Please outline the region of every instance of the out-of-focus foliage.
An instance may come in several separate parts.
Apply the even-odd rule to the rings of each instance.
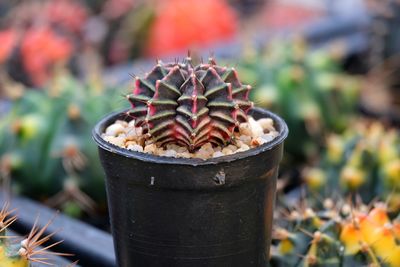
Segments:
[[[368,61],[366,65],[370,68],[370,72],[366,80],[362,97],[362,102],[364,109],[373,114],[383,117],[387,117],[395,121],[400,121],[400,30],[400,2],[396,0],[365,0],[369,7],[369,11],[371,15],[371,24],[369,28],[369,40],[368,44],[369,52],[369,57],[365,57]]]
[[[25,90],[20,98],[14,101],[11,111],[0,120],[0,174],[4,186],[11,184],[12,190],[32,197],[39,200],[46,200],[50,205],[63,208],[73,215],[79,215],[81,210],[92,213],[96,208],[96,201],[100,206],[105,204],[105,195],[102,169],[99,163],[96,146],[91,139],[91,131],[95,123],[105,114],[121,107],[122,103],[121,89],[105,88],[96,82],[82,84],[68,75],[61,75],[56,77],[49,88],[40,91],[34,90]]]
[[[359,194],[366,202],[378,197],[386,200],[390,209],[400,211],[400,133],[395,129],[388,129],[378,122],[369,123],[362,120],[351,126],[341,135],[334,134],[330,135],[327,139],[325,155],[321,160],[318,166],[304,170],[304,178],[310,190],[317,192],[322,196],[329,196],[336,193],[349,194]]]
[[[242,80],[253,85],[252,98],[256,105],[272,110],[284,118],[288,125],[290,130],[289,136],[285,143],[285,147],[288,153],[284,157],[297,162],[316,155],[323,140],[324,135],[331,132],[342,132],[348,127],[357,111],[357,102],[359,94],[359,78],[345,74],[340,65],[340,49],[310,51],[302,39],[298,39],[292,42],[285,42],[279,41],[273,42],[260,53],[249,49],[240,60],[237,67]]]
[[[382,63],[385,60],[400,53],[400,34],[399,30],[400,22],[400,2],[396,0],[365,0],[371,14],[372,18],[370,29],[370,43],[369,41],[370,55],[369,62],[372,67]]]
[[[67,38],[58,34],[48,26],[37,26],[23,32],[23,34],[19,31],[12,29],[0,32],[0,42],[5,44],[0,52],[0,64],[7,62],[7,66],[10,76],[16,80],[21,81],[29,85],[42,86],[53,76],[54,70],[61,66],[67,65],[72,56],[74,48],[74,44]]]
[[[280,210],[286,217],[274,230],[271,257],[271,266],[281,267],[292,266],[302,267],[309,266],[333,267],[338,266],[348,267],[379,266],[395,267],[400,266],[400,222],[399,213],[390,214],[383,203],[375,202],[373,208],[360,204],[353,206],[342,201],[334,203],[332,199],[325,199],[323,208],[313,209],[304,204],[296,209],[290,210]]]
[[[31,86],[44,86],[47,81],[54,75],[54,70],[61,66],[72,66],[72,60],[80,45],[79,38],[83,36],[84,30],[84,26],[88,19],[89,10],[77,0],[72,1],[62,0],[57,1],[26,1],[13,6],[1,20],[0,42],[2,45],[0,51],[0,63],[2,67],[13,79],[24,83]]]
[[[218,42],[228,41],[234,37],[238,29],[238,18],[234,10],[228,4],[225,0],[206,0],[202,1],[192,0],[174,0],[168,1],[155,0],[147,2],[145,1],[129,12],[125,14],[119,25],[116,29],[116,34],[111,42],[110,51],[111,61],[117,61],[130,56],[134,56],[143,55],[155,57],[160,57],[177,53],[194,48],[203,48]]]
[[[3,7],[5,15],[0,18],[0,63],[2,71],[7,72],[10,77],[29,86],[42,87],[50,80],[55,68],[62,66],[68,66],[75,74],[79,74],[85,63],[81,61],[82,56],[96,51],[107,65],[122,63],[140,56],[162,57],[194,48],[203,48],[219,42],[228,41],[235,37],[238,29],[238,18],[236,13],[226,0],[174,0],[170,1],[156,0],[145,1],[117,0],[93,1],[71,0],[42,0],[40,1],[24,1]]]

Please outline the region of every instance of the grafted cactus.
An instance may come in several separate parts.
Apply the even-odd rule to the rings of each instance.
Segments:
[[[247,99],[252,86],[242,85],[234,68],[230,68],[218,66],[213,58],[209,58],[209,63],[193,66],[191,57],[187,57],[181,64],[177,62],[165,64],[160,61],[144,78],[137,77],[133,93],[126,96],[132,105],[132,109],[127,114],[133,117],[137,126],[142,126],[147,133],[147,137],[162,145],[173,143],[184,146],[193,151],[208,142],[223,146],[229,144],[233,137],[233,133],[240,123],[247,121],[247,113],[252,106],[252,102]]]

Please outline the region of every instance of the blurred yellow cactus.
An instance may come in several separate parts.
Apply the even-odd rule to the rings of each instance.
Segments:
[[[389,218],[388,213],[385,207],[381,205],[378,205],[367,214],[363,213],[357,214],[350,220],[343,224],[343,227],[340,235],[340,239],[344,246],[346,254],[354,255],[367,248],[371,248],[374,255],[390,266],[395,267],[400,266],[400,244],[399,246],[400,228],[397,222],[392,223]]]

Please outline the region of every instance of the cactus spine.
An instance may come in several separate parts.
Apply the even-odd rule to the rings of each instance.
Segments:
[[[70,256],[70,254],[51,252],[47,250],[62,242],[60,241],[43,248],[39,247],[50,240],[54,233],[48,234],[44,234],[49,225],[53,222],[50,220],[44,227],[40,228],[35,224],[26,238],[19,242],[16,242],[13,237],[7,235],[7,229],[11,224],[17,220],[17,216],[13,215],[16,210],[9,210],[9,205],[7,202],[0,211],[0,267],[29,267],[32,262],[41,263],[47,265],[53,265],[49,257],[51,255],[66,256]]]

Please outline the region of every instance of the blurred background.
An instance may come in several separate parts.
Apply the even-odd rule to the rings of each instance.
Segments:
[[[166,61],[184,57],[189,49],[198,61],[214,54],[220,63],[236,67],[243,82],[253,85],[252,100],[258,105],[278,113],[287,121],[290,131],[278,187],[281,193],[278,198],[288,204],[291,194],[301,187],[311,193],[316,191],[320,197],[358,193],[366,202],[376,198],[387,200],[392,210],[400,211],[400,138],[398,130],[400,122],[400,4],[394,0],[129,0],[53,0],[9,1],[1,0],[0,5],[0,183],[6,192],[31,198],[104,229],[108,229],[103,173],[98,160],[96,147],[91,138],[91,130],[96,121],[108,112],[129,107],[123,96],[132,89],[133,75],[143,75],[158,58]]]

